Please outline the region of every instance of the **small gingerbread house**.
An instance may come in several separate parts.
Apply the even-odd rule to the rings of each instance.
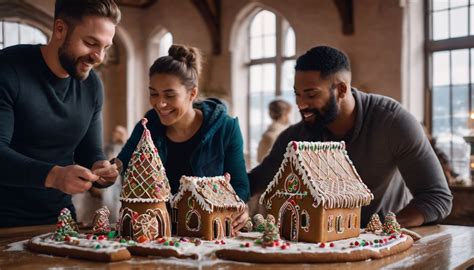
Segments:
[[[232,214],[236,212],[240,212],[244,210],[246,206],[244,202],[239,198],[230,184],[230,175],[211,177],[197,177],[183,176],[180,180],[180,185],[178,193],[174,195],[171,201],[173,223],[177,225],[177,235],[181,236],[200,237],[206,240],[220,239],[231,236],[232,228]]]
[[[127,237],[141,242],[155,239],[159,237],[171,237],[171,226],[169,214],[166,207],[166,203],[170,197],[170,186],[162,163],[151,137],[150,132],[146,126],[147,120],[145,117],[141,122],[144,128],[142,136],[131,158],[124,176],[124,181],[120,197],[122,204],[118,226],[119,234],[123,237]]]
[[[260,204],[264,205],[268,213],[273,215],[277,220],[281,236],[289,240],[316,243],[356,237],[360,234],[360,219],[361,207],[369,204],[372,199],[373,195],[361,179],[346,152],[344,142],[299,142],[293,141],[288,144],[284,158],[278,171],[260,198]]]

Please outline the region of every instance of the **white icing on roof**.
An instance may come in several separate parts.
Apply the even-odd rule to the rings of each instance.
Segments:
[[[292,164],[295,171],[301,178],[302,182],[308,189],[314,201],[313,206],[317,207],[322,204],[324,208],[328,209],[337,208],[354,208],[368,205],[373,198],[373,195],[361,179],[347,153],[344,142],[299,142],[293,141],[288,144],[281,166],[264,193],[260,196],[260,205],[272,199],[274,194],[278,193],[277,196],[288,196],[288,192],[274,191],[281,181],[285,181],[282,174],[288,164]]]
[[[178,203],[182,198],[186,191],[191,192],[192,196],[205,211],[212,212],[214,207],[223,208],[236,208],[241,211],[245,207],[245,203],[239,198],[230,184],[230,180],[223,176],[209,177],[181,176],[179,191],[170,199],[171,207],[176,208]]]

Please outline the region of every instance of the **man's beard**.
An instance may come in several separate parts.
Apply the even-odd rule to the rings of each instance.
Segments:
[[[73,55],[68,52],[69,44],[69,37],[66,37],[66,39],[62,46],[58,48],[58,53],[59,61],[61,65],[68,74],[73,77],[80,80],[85,80],[88,76],[90,72],[90,68],[88,71],[82,72],[79,71],[78,66],[83,62],[93,65],[95,62],[89,55],[81,56],[76,59]]]
[[[312,129],[321,129],[325,127],[331,123],[336,120],[336,119],[339,114],[339,109],[337,105],[337,101],[332,88],[330,91],[330,97],[328,101],[321,110],[315,109],[308,109],[300,110],[305,126]],[[304,113],[310,113],[314,114],[314,121],[310,123],[311,122],[304,121]]]

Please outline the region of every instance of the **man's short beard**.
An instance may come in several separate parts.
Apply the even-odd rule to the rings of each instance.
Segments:
[[[309,109],[301,110],[300,112],[303,118],[305,113],[313,113],[316,120],[312,123],[307,122],[303,120],[304,124],[308,127],[312,129],[321,129],[325,127],[337,119],[337,117],[339,114],[339,109],[337,105],[337,101],[334,92],[334,88],[330,88],[330,96],[328,101],[325,105],[320,111],[317,109]]]
[[[68,32],[66,38],[63,44],[59,47],[58,51],[58,55],[59,61],[64,70],[71,76],[79,80],[84,80],[89,76],[90,71],[79,73],[77,67],[81,62],[91,63],[94,61],[87,56],[78,57],[77,59],[74,59],[74,56],[67,52],[69,45],[69,34]]]

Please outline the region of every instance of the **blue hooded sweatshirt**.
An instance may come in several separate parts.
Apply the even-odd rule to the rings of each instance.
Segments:
[[[203,122],[200,131],[200,137],[199,143],[195,148],[190,157],[190,162],[194,176],[205,177],[217,176],[222,175],[227,172],[231,175],[231,184],[237,194],[242,200],[247,201],[250,195],[249,186],[249,181],[247,176],[243,152],[243,140],[238,121],[238,119],[230,117],[227,113],[226,106],[216,99],[208,99],[194,104],[194,108],[201,110],[203,114]],[[166,164],[167,157],[166,128],[160,121],[158,115],[153,108],[144,115],[148,120],[147,127],[150,131],[153,140],[163,163]],[[139,121],[135,127],[131,136],[117,157],[124,163],[123,173],[125,171],[132,155],[140,139],[143,132],[143,127]],[[169,183],[172,188],[172,192],[177,192],[173,187],[179,186],[179,183]]]

